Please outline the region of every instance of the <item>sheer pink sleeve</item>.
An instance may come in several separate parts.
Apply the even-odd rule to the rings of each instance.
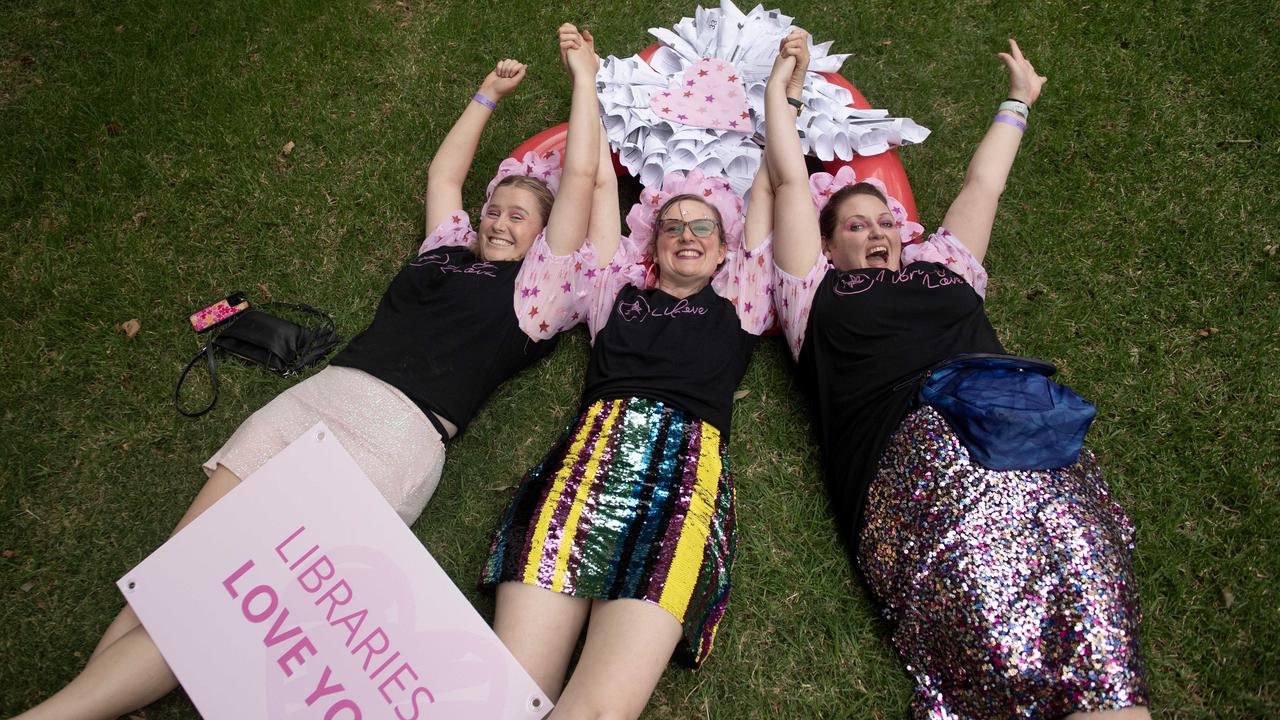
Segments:
[[[724,264],[713,278],[711,283],[716,293],[732,302],[736,308],[742,329],[758,336],[773,326],[776,317],[771,297],[773,290],[772,234],[754,250],[738,249],[730,252]]]
[[[774,267],[774,283],[773,303],[793,358],[798,360],[805,336],[809,315],[817,288],[831,267],[827,258],[820,253],[814,265],[803,278],[794,277],[780,268]]]
[[[592,341],[608,321],[616,297],[625,285],[632,284],[642,288],[646,287],[647,266],[643,263],[645,256],[640,245],[624,237],[620,243],[612,261],[602,268],[593,263],[588,267],[584,266],[583,281],[590,287],[586,318]]]
[[[476,233],[470,223],[468,214],[460,209],[453,213],[429,233],[421,244],[418,251],[419,255],[434,249],[451,246],[468,246],[473,244],[476,238]]]
[[[539,340],[547,339],[582,322],[586,317],[593,294],[593,288],[583,272],[596,266],[595,252],[590,243],[584,243],[572,254],[560,256],[553,254],[546,240],[545,231],[539,234],[525,256],[515,283],[514,307],[522,330],[532,338]]]
[[[988,280],[987,273],[981,264],[963,244],[945,228],[940,228],[923,242],[902,247],[901,263],[903,267],[913,262],[923,261],[943,264],[949,269],[964,278],[977,294],[985,299]]]

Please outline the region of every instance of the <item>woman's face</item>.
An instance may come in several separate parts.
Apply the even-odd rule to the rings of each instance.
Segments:
[[[855,194],[844,200],[837,213],[838,221],[831,237],[824,240],[824,252],[838,270],[848,270],[860,268],[887,268],[895,271],[900,269],[901,240],[900,229],[886,204],[876,197],[866,194]]]
[[[690,200],[682,200],[668,207],[656,222],[656,244],[655,261],[659,267],[661,280],[687,286],[700,282],[705,285],[715,273],[720,264],[725,260],[727,250],[723,241],[723,230],[715,220],[715,215],[709,206],[704,203]],[[695,230],[706,230],[706,220],[715,223],[707,236],[699,236]]]
[[[493,192],[480,220],[479,229],[479,251],[482,258],[489,261],[517,260],[522,259],[546,223],[537,210],[539,206],[536,196],[526,189],[504,185]]]

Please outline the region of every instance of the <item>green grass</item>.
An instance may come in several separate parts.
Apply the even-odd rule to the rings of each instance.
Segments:
[[[650,43],[644,31],[692,13],[693,3],[581,4],[397,2],[393,0],[232,3],[31,1],[0,6],[0,267],[5,272],[0,337],[0,716],[18,712],[73,678],[121,602],[113,581],[163,540],[201,483],[200,462],[285,382],[248,368],[227,367],[220,406],[200,421],[179,417],[169,405],[172,382],[196,346],[183,315],[229,289],[243,289],[256,299],[303,300],[330,310],[348,337],[368,322],[380,293],[423,233],[420,197],[431,153],[495,59],[509,55],[533,62],[530,80],[503,105],[479,153],[466,196],[476,206],[491,169],[517,142],[566,117],[569,86],[556,60],[553,30],[564,19],[591,27],[605,52],[628,56]],[[939,222],[1005,84],[994,54],[1011,33],[1049,80],[1005,195],[989,258],[991,318],[1011,350],[1057,361],[1067,381],[1101,408],[1090,441],[1140,532],[1135,563],[1145,610],[1143,636],[1155,713],[1164,718],[1262,717],[1280,708],[1280,502],[1280,222],[1275,189],[1280,180],[1279,11],[1272,2],[1021,3],[985,1],[902,3],[869,0],[817,9],[796,2],[783,7],[837,51],[853,53],[843,71],[873,102],[935,129],[927,144],[902,152],[927,227]],[[649,705],[650,718],[902,717],[910,686],[831,533],[806,419],[781,344],[770,340],[757,352],[736,411],[733,441],[741,530],[734,598],[709,664],[698,674],[669,669]],[[472,591],[497,516],[516,481],[570,419],[588,345],[577,333],[549,361],[505,386],[451,451],[441,488],[414,530],[485,614],[492,601]],[[144,711],[147,718],[194,717],[190,703],[178,692]],[[134,317],[143,327],[128,341],[116,325]]]

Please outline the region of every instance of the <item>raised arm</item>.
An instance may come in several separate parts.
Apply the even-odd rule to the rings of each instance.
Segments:
[[[802,277],[815,265],[822,250],[818,220],[810,194],[808,173],[795,123],[795,109],[786,101],[789,96],[797,99],[803,88],[803,73],[808,63],[808,36],[803,30],[795,30],[783,40],[766,86],[765,109],[767,136],[765,155],[774,192],[774,227],[786,230],[774,234],[773,251],[775,264],[789,275]]]
[[[761,245],[768,237],[773,228],[774,201],[772,184],[767,159],[762,157],[758,171],[749,190],[743,240],[746,250],[753,250]]]
[[[426,196],[426,233],[430,232],[452,213],[462,208],[462,188],[469,170],[482,133],[493,111],[493,106],[518,86],[525,76],[526,65],[512,59],[503,59],[485,78],[478,91],[444,139],[429,167]]]
[[[987,250],[998,204],[1025,130],[1026,117],[1014,110],[1000,109],[971,160],[960,192],[949,208],[943,224],[972,254],[981,264]],[[1029,106],[1035,102],[1047,78],[1037,74],[1033,66],[1022,54],[1015,40],[1010,39],[1010,53],[998,53],[1009,72],[1009,98]]]
[[[579,32],[572,24],[566,23],[559,28],[561,56],[573,84],[567,141],[560,186],[546,229],[546,240],[555,255],[568,255],[578,248],[587,236],[594,191],[596,187],[600,148],[600,122],[595,80],[598,63],[591,34]]]
[[[607,266],[616,253],[620,243],[621,224],[617,176],[612,160],[611,152],[604,129],[597,124],[599,140],[599,153],[591,213],[587,235],[595,251],[599,267]]]

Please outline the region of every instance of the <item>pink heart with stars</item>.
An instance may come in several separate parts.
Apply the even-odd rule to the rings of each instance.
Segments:
[[[650,100],[650,107],[655,114],[673,123],[705,128],[751,132],[749,108],[741,73],[730,62],[711,58],[704,58],[686,69],[683,74],[674,78],[672,84],[666,89],[655,93]]]

